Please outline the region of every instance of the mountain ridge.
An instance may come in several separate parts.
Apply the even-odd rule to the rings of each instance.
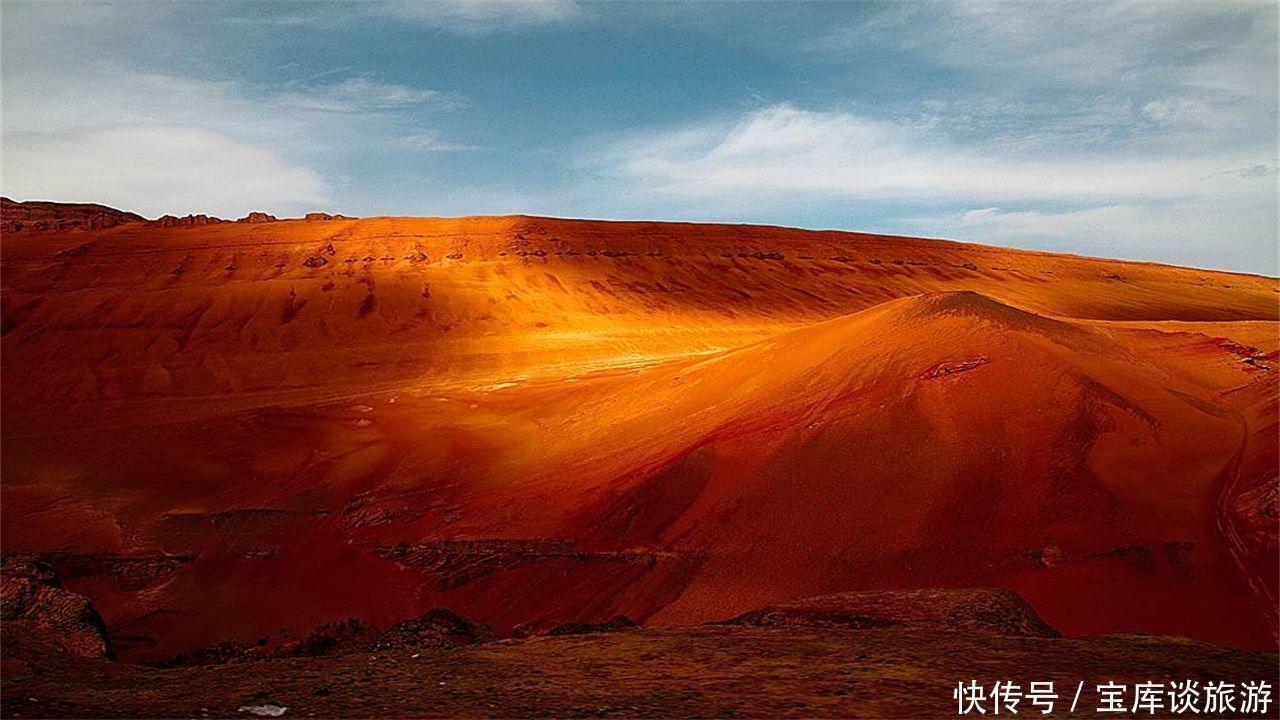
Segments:
[[[1025,248],[929,236],[918,236],[860,231],[843,228],[809,228],[763,223],[747,223],[709,220],[705,221],[669,221],[641,219],[592,218],[521,213],[448,216],[418,215],[374,215],[359,217],[310,212],[299,218],[278,218],[259,212],[249,212],[245,219],[255,216],[270,218],[269,222],[314,222],[318,220],[382,220],[492,221],[503,220],[534,223],[545,221],[561,223],[610,224],[624,226],[710,227],[728,229],[754,229],[811,233],[817,235],[835,234],[866,239],[901,240],[918,240],[1052,257],[1066,257],[1112,263],[1147,265],[1275,280],[1275,276],[1244,271],[1204,268],[1149,260],[1109,258],[1105,256]],[[11,212],[26,206],[73,211],[77,208],[94,208],[135,218],[139,222],[151,223],[153,227],[173,227],[178,224],[158,224],[161,219],[151,220],[136,214],[96,203],[77,203],[34,200],[20,201],[3,198]],[[187,215],[187,219],[211,217],[205,215]],[[57,227],[47,227],[44,231],[59,231]],[[165,214],[164,218],[182,219]]]

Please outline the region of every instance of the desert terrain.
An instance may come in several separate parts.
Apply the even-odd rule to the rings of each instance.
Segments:
[[[535,217],[278,219],[256,213],[236,223],[198,216],[147,221],[102,206],[6,203],[0,290],[3,299],[0,545],[56,576],[57,596],[83,598],[100,619],[103,647],[62,655],[19,626],[31,619],[6,607],[5,715],[234,714],[240,701],[279,690],[319,714],[577,715],[680,715],[914,716],[954,712],[948,688],[960,677],[1032,667],[1065,681],[1073,666],[1097,674],[1274,677],[1277,634],[1279,284],[1275,278],[913,238],[758,226],[569,220]],[[709,624],[817,595],[1002,587],[1025,599],[1043,634],[982,633],[951,624]],[[344,624],[370,637],[440,607],[485,627],[486,641],[389,661],[350,651],[299,657],[300,640]],[[460,695],[395,693],[427,676],[445,678]],[[627,628],[571,636],[546,634],[571,622],[590,628],[623,616]],[[711,668],[702,689],[690,692],[671,668]],[[352,679],[319,701],[306,677]],[[873,673],[875,682],[832,695],[846,673]],[[768,685],[772,663],[792,663],[786,686]],[[547,673],[549,685],[529,688],[520,667]],[[355,691],[374,671],[382,690]]]
[[[974,678],[1018,683],[1025,691],[1032,682],[1053,682],[1053,698],[1038,706],[1025,698],[1014,706],[1018,714],[1039,717],[1098,717],[1100,683],[1183,682],[1269,682],[1275,675],[1276,653],[1242,652],[1184,639],[1129,634],[1064,640],[1008,591],[942,591],[841,594],[769,608],[720,623],[663,628],[569,627],[534,637],[497,639],[461,618],[436,615],[437,626],[420,622],[408,636],[398,624],[373,640],[349,637],[314,655],[157,669],[82,658],[20,645],[4,674],[5,714],[12,717],[252,717],[252,708],[276,708],[288,717],[807,717],[908,718],[957,716],[954,686]],[[1208,711],[1198,717],[1262,717],[1267,713]],[[1141,716],[1182,717],[1169,711]]]

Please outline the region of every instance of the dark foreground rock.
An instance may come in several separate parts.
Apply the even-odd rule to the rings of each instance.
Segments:
[[[809,598],[753,611],[723,622],[727,624],[771,627],[802,626],[859,629],[906,626],[955,631],[982,632],[1031,637],[1056,637],[1060,634],[1040,618],[1031,606],[1013,591],[995,588],[939,589],[856,592]]]
[[[479,643],[491,639],[493,634],[488,626],[471,620],[449,609],[437,608],[416,617],[401,621],[393,625],[384,632],[369,646],[369,650],[377,652],[401,650],[441,650]]]
[[[87,598],[64,589],[52,565],[32,555],[7,555],[0,559],[0,621],[3,625],[6,641],[12,640],[15,635],[25,635],[56,650],[76,657],[114,659],[114,654],[102,619]]]
[[[942,631],[906,626],[857,630],[836,627],[706,625],[680,628],[641,628],[626,632],[503,640],[434,653],[405,649],[164,670],[66,657],[31,660],[2,675],[5,717],[237,717],[240,706],[287,706],[289,717],[731,717],[913,718],[956,717],[953,690],[959,681],[1051,682],[1065,697],[1051,717],[1062,717],[1078,681],[1088,689],[1076,717],[1097,718],[1095,684],[1180,680],[1242,682],[1275,679],[1277,654],[1241,651],[1177,638],[1122,636],[1069,639]]]
[[[550,630],[545,634],[552,636],[565,635],[575,635],[599,633],[614,632],[636,628],[637,624],[628,617],[620,615],[599,623],[579,622],[571,622],[562,624]]]
[[[355,653],[417,652],[450,650],[492,640],[494,636],[489,627],[446,608],[436,608],[420,615],[397,622],[380,632],[366,623],[354,618],[322,624],[302,637],[291,637],[285,634],[261,638],[254,642],[232,639],[184,653],[156,663],[159,667],[189,667],[263,661],[267,660]]]
[[[290,717],[723,717],[918,718],[956,716],[953,692],[959,683],[1050,682],[1059,699],[1050,714],[1022,707],[1036,717],[1097,717],[1097,684],[1184,681],[1242,683],[1276,682],[1276,652],[1247,652],[1180,638],[1128,635],[1065,639],[1043,624],[1018,596],[998,590],[945,590],[833,595],[767,608],[725,622],[690,627],[630,628],[622,617],[603,623],[576,623],[567,631],[519,639],[492,640],[487,627],[442,608],[396,624],[358,651],[330,652],[366,637],[369,630],[353,620],[328,626],[293,656],[219,665],[160,669],[82,657],[23,635],[13,642],[6,621],[0,677],[4,717],[238,717],[248,708],[286,708]],[[1084,687],[1077,712],[1068,712],[1076,686]]]

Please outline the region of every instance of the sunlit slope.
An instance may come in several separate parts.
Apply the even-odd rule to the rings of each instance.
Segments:
[[[1217,393],[1147,355],[1128,337],[1038,317],[973,293],[908,298],[724,355],[615,382],[592,404],[589,394],[574,393],[551,445],[551,471],[514,484],[500,505],[526,511],[536,533],[581,537],[584,526],[594,541],[617,547],[654,547],[699,559],[698,569],[656,619],[673,623],[704,619],[780,598],[847,587],[911,587],[927,576],[934,583],[1013,585],[1071,633],[1141,628],[1239,642],[1269,642],[1262,603],[1254,604],[1216,529],[1215,500],[1246,437]],[[537,519],[557,515],[556,503],[579,492],[581,511],[556,528]],[[512,516],[491,527],[484,518],[505,515],[497,505],[477,515],[477,534],[519,524]],[[541,414],[554,405],[546,398],[536,402]],[[1252,382],[1249,371],[1237,370],[1239,383]]]
[[[385,218],[164,228],[130,225],[97,232],[10,235],[5,241],[3,268],[5,407],[33,429],[68,413],[93,415],[134,409],[151,414],[160,400],[185,413],[254,406],[264,401],[303,402],[411,383],[464,383],[648,362],[736,347],[793,328],[855,312],[894,298],[934,291],[972,290],[1044,315],[1117,320],[1274,320],[1277,312],[1275,282],[1267,278],[1017,251],[943,241],[746,226],[600,222],[506,217],[451,219]]]
[[[830,320],[814,321],[736,349],[644,367],[555,374],[530,372],[531,380],[375,389],[331,402],[262,407],[198,420],[159,415],[153,425],[6,437],[3,533],[6,548],[166,558],[140,582],[107,561],[67,583],[93,597],[129,652],[152,659],[233,636],[248,638],[354,616],[384,623],[444,603],[505,629],[623,613],[655,624],[704,621],[794,597],[856,589],[1004,584],[1022,592],[1048,620],[1069,634],[1133,630],[1177,634],[1247,646],[1272,645],[1265,594],[1275,590],[1263,556],[1234,550],[1218,504],[1235,504],[1234,477],[1243,455],[1261,464],[1274,449],[1242,422],[1235,398],[1275,387],[1274,370],[1247,363],[1224,337],[1236,323],[1186,323],[1077,321],[1049,318],[970,291],[902,298]],[[1241,323],[1237,335],[1262,344],[1267,338],[1257,323]]]

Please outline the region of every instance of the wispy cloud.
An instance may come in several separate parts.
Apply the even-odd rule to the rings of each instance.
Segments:
[[[442,137],[427,125],[433,113],[459,109],[465,102],[452,93],[382,81],[371,75],[334,74],[286,79],[276,86],[138,70],[126,58],[108,59],[74,45],[50,48],[44,39],[82,26],[80,6],[52,7],[24,6],[20,32],[6,33],[3,120],[4,192],[24,198],[103,201],[146,214],[207,212],[233,217],[255,208],[287,213],[330,202],[335,177],[332,169],[334,149],[446,151],[469,147]],[[108,30],[128,19],[110,16],[114,6],[89,7],[109,12],[91,18]]]
[[[896,3],[861,21],[836,29],[810,42],[809,50],[844,54],[869,45],[882,46],[889,37],[897,50],[932,59],[940,65],[993,72],[993,83],[1026,80],[1112,88],[1133,83],[1166,83],[1190,84],[1248,94],[1274,94],[1275,88],[1260,87],[1252,78],[1260,64],[1274,63],[1276,5],[1262,2],[1155,2],[1124,0],[1112,2],[1064,2],[1058,3],[978,2]]]
[[[1205,142],[1168,150],[1166,133],[1178,133],[1141,117],[1141,111],[1100,114],[1099,125],[1126,127],[1125,141],[1063,143],[1044,127],[1005,128],[991,134],[970,136],[956,130],[957,115],[880,119],[839,112],[809,110],[781,104],[728,119],[715,118],[671,128],[641,131],[591,151],[585,163],[614,182],[616,193],[643,202],[668,203],[714,217],[753,216],[816,203],[864,203],[898,216],[880,229],[1036,248],[1242,269],[1276,267],[1276,161],[1273,144]],[[1073,132],[1091,134],[1070,122]]]
[[[470,144],[445,141],[441,139],[439,133],[431,131],[407,134],[396,138],[393,142],[396,147],[407,150],[421,152],[458,152],[483,149],[481,146]]]
[[[156,216],[169,212],[208,212],[236,216],[251,208],[273,208],[326,203],[328,189],[318,173],[308,167],[287,161],[280,153],[198,127],[166,125],[162,126],[123,126],[58,134],[30,134],[5,143],[6,192],[26,198],[46,198],[100,202]]]
[[[267,6],[252,14],[240,14],[223,18],[222,22],[230,24],[338,30],[355,23],[375,19],[390,20],[439,30],[457,35],[478,36],[557,25],[574,20],[583,14],[582,6],[574,0],[372,0],[348,5],[323,4],[318,6],[290,3],[275,7]]]
[[[351,77],[337,82],[267,95],[268,101],[281,106],[326,112],[355,113],[426,106],[436,109],[455,109],[463,103],[460,99],[444,92],[381,82],[367,77]]]
[[[949,75],[953,92],[941,88],[924,101],[957,124],[963,119],[982,129],[1014,129],[1000,139],[1022,142],[1036,136],[1048,141],[1098,144],[1141,139],[1153,147],[1182,148],[1191,143],[1204,149],[1273,142],[1276,135],[1277,73],[1277,6],[1273,3],[1227,2],[1130,2],[992,3],[900,3],[814,40],[808,49],[830,60],[856,56],[861,48],[892,46],[894,51]]]
[[[429,25],[464,35],[479,35],[561,23],[573,19],[582,13],[582,7],[573,0],[393,0],[369,4],[368,9],[371,13],[402,20]]]
[[[1143,260],[1160,260],[1185,265],[1268,272],[1276,272],[1276,246],[1266,238],[1274,238],[1278,221],[1276,204],[1265,198],[1230,198],[1223,201],[1193,201],[1163,204],[1113,204],[1067,210],[982,208],[907,219],[903,227],[929,235],[941,227],[947,228],[947,236],[957,239],[1059,251],[1066,249],[1082,254]]]
[[[645,192],[713,197],[722,200],[745,199],[753,203],[767,197],[784,203],[788,194],[815,194],[834,198],[928,200],[1073,200],[1126,197],[1159,198],[1235,192],[1248,179],[1223,174],[1223,170],[1270,162],[1265,154],[1151,156],[1140,152],[1033,154],[985,144],[959,144],[929,125],[873,119],[847,113],[806,110],[784,104],[749,113],[731,123],[715,120],[674,129],[639,134],[612,145],[594,158]]]
[[[328,201],[329,182],[305,160],[338,137],[345,146],[359,142],[367,151],[379,148],[440,152],[468,149],[472,146],[450,141],[417,123],[402,130],[397,119],[400,112],[447,111],[461,102],[448,94],[354,77],[322,85],[256,88],[236,83],[139,72],[113,65],[58,74],[13,72],[5,75],[4,140],[5,191],[22,197],[112,202],[146,214],[201,211],[232,215],[259,208],[293,211]]]
[[[55,74],[16,71],[6,72],[3,134],[4,192],[23,198],[108,202],[148,215],[189,212],[240,213],[251,208],[282,208],[325,201],[327,188],[317,171],[290,157],[286,140],[292,123],[284,116],[271,117],[241,93],[233,83],[213,82],[104,67]]]

